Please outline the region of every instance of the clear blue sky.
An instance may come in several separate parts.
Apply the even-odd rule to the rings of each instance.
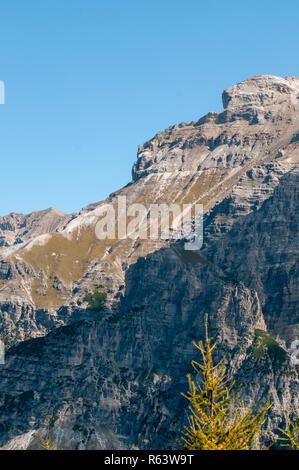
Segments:
[[[150,138],[158,131],[178,122],[195,120],[211,110],[221,110],[221,93],[223,89],[250,76],[259,74],[292,75],[299,77],[299,37],[298,32],[299,0],[204,1],[198,0],[121,0],[113,1],[87,0],[0,0],[0,79],[6,84],[6,105],[0,105],[0,154],[1,162],[0,215],[12,212],[28,212],[53,206],[67,212],[77,211],[86,204],[104,199],[109,193],[130,182],[132,164],[136,157],[137,146]]]

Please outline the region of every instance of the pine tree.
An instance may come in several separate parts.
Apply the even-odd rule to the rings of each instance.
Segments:
[[[47,426],[47,432],[45,438],[40,438],[42,449],[43,450],[57,450],[57,449],[54,444],[53,439],[53,437],[50,431],[50,422]]]
[[[271,405],[268,398],[266,404],[262,407],[258,404],[252,409],[245,408],[244,403],[238,400],[238,390],[234,391],[235,383],[232,377],[227,375],[224,363],[224,358],[214,366],[212,355],[217,343],[212,344],[208,336],[208,318],[206,314],[205,319],[205,327],[206,345],[201,341],[193,344],[202,354],[202,364],[192,361],[192,365],[198,376],[196,382],[192,380],[190,373],[188,376],[189,390],[184,397],[190,402],[188,420],[188,424],[181,432],[180,443],[184,449],[193,450],[246,450],[257,446],[261,427],[264,422],[265,415]]]
[[[284,437],[278,437],[278,441],[282,441],[286,442],[281,446],[289,447],[293,449],[294,450],[299,450],[299,431],[298,427],[295,422],[289,421],[285,413],[284,415],[285,419],[285,429],[278,428],[278,430],[282,433]],[[296,418],[297,423],[298,422],[298,418]]]

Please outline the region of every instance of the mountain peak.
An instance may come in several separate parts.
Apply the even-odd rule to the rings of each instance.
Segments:
[[[280,147],[287,145],[298,133],[299,80],[291,76],[284,78],[268,75],[251,77],[225,90],[222,95],[224,110],[220,113],[209,113],[196,122],[184,123],[170,127],[153,138],[138,149],[137,160],[134,164],[132,173],[133,181],[137,180],[141,177],[156,173],[164,174],[185,171],[195,172],[213,168],[218,169],[243,167],[247,162],[259,159],[267,147],[267,154],[275,156],[277,152],[278,138]],[[264,128],[262,138],[259,132]]]
[[[274,105],[289,101],[291,104],[299,104],[299,79],[292,76],[289,76],[285,78],[269,75],[263,75],[259,76],[254,76],[243,81],[225,90],[222,95],[223,105],[224,109],[232,109],[245,106],[248,107],[262,107]]]

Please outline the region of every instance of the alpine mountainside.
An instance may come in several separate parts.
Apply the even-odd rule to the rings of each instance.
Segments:
[[[204,337],[204,315],[208,313],[210,333],[219,340],[218,355],[225,354],[228,367],[242,387],[241,394],[246,404],[251,405],[266,398],[270,390],[273,403],[265,424],[267,439],[271,441],[273,430],[282,424],[284,411],[291,415],[298,407],[298,367],[290,361],[291,343],[299,337],[298,308],[298,220],[299,134],[299,80],[293,77],[282,78],[268,75],[252,77],[223,91],[223,112],[211,112],[197,121],[175,125],[158,134],[139,148],[130,183],[101,202],[92,204],[75,214],[67,215],[53,208],[28,215],[12,214],[0,218],[0,334],[7,347],[5,364],[0,366],[0,446],[7,448],[37,448],[48,422],[52,420],[56,444],[61,449],[167,449],[175,446],[174,440],[185,421],[186,402],[180,393],[186,391],[186,373],[191,371],[190,361],[199,354],[191,343]],[[202,249],[195,251],[184,250],[184,239],[98,239],[95,230],[103,205],[108,203],[116,207],[119,196],[126,196],[128,204],[204,204],[204,232]],[[99,312],[87,309],[86,295],[97,289],[107,293],[105,308]]]

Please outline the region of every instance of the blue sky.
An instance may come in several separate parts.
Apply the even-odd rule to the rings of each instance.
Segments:
[[[137,146],[149,139],[157,132],[178,122],[196,120],[211,110],[218,111],[222,109],[221,94],[223,89],[252,75],[265,74],[299,76],[298,1],[254,0],[249,1],[153,0],[149,1],[121,0],[106,2],[99,0],[0,0],[0,78],[6,85],[6,104],[0,106],[0,154],[1,162],[0,215],[12,212],[29,212],[53,206],[67,212],[77,211],[89,203],[101,200],[111,192],[130,182],[132,162],[136,159]]]

